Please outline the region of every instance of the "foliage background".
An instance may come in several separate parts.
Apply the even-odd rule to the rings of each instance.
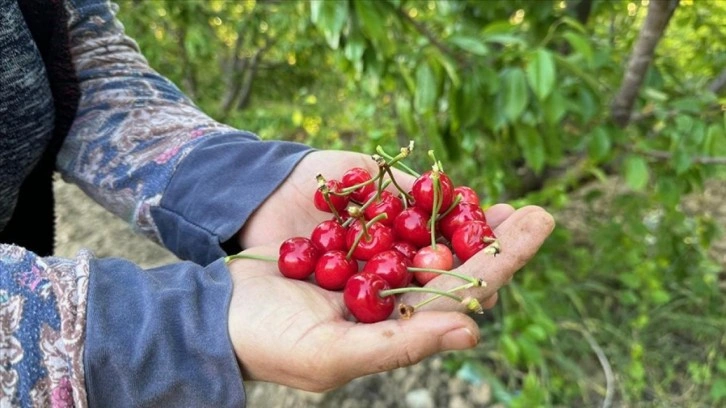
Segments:
[[[684,210],[683,197],[702,193],[705,184],[722,185],[726,160],[726,0],[570,0],[452,1],[390,0],[256,0],[225,1],[121,0],[119,16],[153,67],[176,83],[212,117],[267,138],[295,140],[321,148],[342,148],[371,153],[378,144],[392,151],[409,140],[436,150],[453,179],[476,188],[487,205],[502,201],[543,206],[557,215],[559,226],[533,262],[502,293],[494,321],[483,324],[485,344],[474,352],[457,354],[447,362],[452,373],[472,381],[489,380],[498,400],[512,407],[622,405],[711,406],[726,403],[726,266],[714,260],[711,246],[722,230],[707,213]],[[428,159],[422,155],[409,164],[422,169]],[[652,58],[641,38],[655,40]],[[631,62],[646,62],[640,71]],[[653,24],[658,15],[667,25]]]

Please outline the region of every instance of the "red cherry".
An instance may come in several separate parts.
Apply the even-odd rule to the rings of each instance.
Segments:
[[[365,323],[373,323],[382,321],[389,317],[394,309],[395,303],[394,296],[380,296],[380,292],[384,290],[390,289],[389,285],[382,277],[371,273],[361,272],[351,277],[346,284],[343,293],[344,303],[353,316],[360,322]]]
[[[356,167],[350,169],[343,174],[341,181],[344,188],[348,188],[365,182],[372,179],[370,173],[366,170],[360,167]],[[376,190],[376,186],[374,182],[372,182],[354,190],[350,195],[353,200],[359,203],[363,203],[370,194]]]
[[[479,207],[480,205],[480,201],[478,196],[476,192],[471,188],[467,186],[458,186],[454,188],[453,194],[455,198],[458,194],[462,196],[460,203],[468,203],[473,204]]]
[[[278,268],[283,275],[289,278],[303,280],[308,278],[313,272],[320,253],[308,238],[302,237],[294,237],[286,240],[282,243],[279,249]]]
[[[447,240],[451,240],[454,233],[457,228],[471,221],[482,221],[486,222],[486,218],[482,209],[477,205],[466,202],[460,202],[447,214],[439,220],[438,228],[441,233]]]
[[[431,243],[431,233],[428,225],[429,221],[430,215],[422,209],[418,207],[409,207],[401,212],[394,220],[393,227],[397,238],[411,243],[417,247],[421,247]]]
[[[413,260],[413,266],[417,268],[435,269],[448,271],[452,269],[453,265],[453,256],[448,247],[442,244],[436,244],[436,247],[428,246],[421,248],[416,254]],[[440,275],[434,272],[415,272],[415,279],[422,285],[423,285]]]
[[[329,290],[340,290],[344,288],[346,283],[349,278],[358,272],[358,263],[353,259],[348,259],[345,252],[340,250],[326,251],[318,260],[314,272],[315,279],[319,287]]]
[[[464,262],[470,258],[475,254],[490,245],[496,237],[491,228],[485,221],[472,221],[460,226],[454,233],[451,240],[451,243],[455,253],[460,260]]]
[[[414,256],[417,251],[417,247],[409,242],[402,241],[398,241],[393,244],[392,249],[397,251],[403,255],[407,260],[412,261]]]
[[[310,239],[316,247],[321,253],[334,250],[346,250],[345,237],[346,231],[344,227],[334,220],[326,220],[317,225],[312,231]]]
[[[341,183],[337,180],[328,180],[325,184],[331,193],[328,196],[333,206],[339,214],[344,211],[348,204],[350,198],[346,195],[342,196],[333,193],[341,193],[342,189]],[[321,191],[317,189],[314,194],[314,205],[318,210],[326,212],[332,212]]]
[[[392,226],[395,218],[403,211],[404,206],[401,200],[388,191],[382,191],[379,198],[371,203],[364,211],[365,217],[370,220],[374,218],[378,215],[383,213],[387,214],[387,218],[379,220],[380,223],[387,226]],[[372,198],[372,194],[375,194],[375,192],[369,195],[366,199],[366,201]]]
[[[380,276],[387,281],[391,288],[399,288],[407,286],[411,282],[412,276],[407,270],[408,263],[404,255],[395,250],[391,249],[386,251],[380,252],[369,259],[363,268],[362,272],[369,272]]]
[[[433,171],[427,171],[415,180],[412,188],[412,192],[416,205],[429,213],[433,213],[434,199],[434,194]],[[453,184],[447,175],[439,171],[440,196],[441,204],[439,207],[439,213],[443,212],[451,205],[453,198]]]
[[[378,222],[374,222],[368,229],[368,236],[363,235],[354,249],[352,254],[355,259],[366,261],[376,254],[391,248],[394,241],[392,229]],[[353,245],[357,236],[364,230],[361,221],[357,221],[350,226],[346,235],[346,246],[350,249]]]

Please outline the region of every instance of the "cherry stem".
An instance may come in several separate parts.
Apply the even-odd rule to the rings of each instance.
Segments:
[[[412,196],[399,185],[394,176],[390,167],[386,167],[385,171],[387,172],[390,178],[390,179],[399,192],[407,199],[405,200],[411,200]]]
[[[463,199],[461,194],[457,194],[452,203],[448,209],[442,213],[438,215],[437,220],[441,219],[450,213],[461,201]]]
[[[471,287],[485,287],[487,286],[486,282],[481,279],[451,271],[437,269],[425,268],[411,267],[407,267],[408,272],[429,272],[443,275],[447,275],[459,278],[467,282],[473,286]]]
[[[462,298],[446,291],[431,288],[421,287],[404,287],[402,288],[398,288],[383,290],[379,292],[379,296],[383,297],[400,294],[413,292],[428,293],[451,298],[452,299],[458,302],[462,302]]]
[[[388,160],[388,165],[390,166],[395,164],[416,178],[420,177],[420,174],[403,163],[399,161],[409,155],[413,147],[413,141],[410,141],[408,148],[401,148],[401,153],[395,157],[385,152],[381,146],[377,146],[376,152],[383,157]],[[404,153],[404,149],[408,152]],[[398,157],[402,155],[402,157]]]
[[[438,294],[424,300],[417,304],[413,306],[413,309],[416,310],[433,301],[440,298],[442,296]],[[468,289],[474,286],[472,283],[467,283],[451,289],[447,291],[453,293],[454,293],[458,291]]]
[[[229,264],[231,261],[239,259],[249,259],[265,261],[270,262],[277,262],[278,259],[270,256],[251,254],[242,252],[235,254],[224,257],[225,264]]]
[[[441,197],[439,197],[441,192],[439,176],[438,170],[435,164],[431,175],[433,186],[433,205],[432,214],[429,221],[430,222],[431,240],[432,249],[436,252],[436,233],[435,228],[437,216],[441,202]]]
[[[322,195],[325,202],[326,202],[334,216],[337,222],[341,224],[343,223],[343,221],[334,205],[332,203],[329,196],[331,192],[327,186],[326,181],[322,174],[318,174],[316,177],[318,184],[318,188]]]
[[[381,213],[376,216],[366,223],[362,223],[363,227],[362,231],[357,235],[346,256],[346,259],[351,259],[354,251],[357,247],[359,243],[364,236],[368,237],[368,229],[376,222],[382,219],[387,219],[387,213]]]

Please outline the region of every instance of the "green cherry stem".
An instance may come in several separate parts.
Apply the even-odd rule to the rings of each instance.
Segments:
[[[270,262],[277,262],[278,259],[270,256],[251,254],[249,254],[242,252],[235,254],[224,257],[225,264],[229,264],[231,261],[239,259],[249,259],[265,261]]]
[[[330,199],[330,191],[326,183],[326,179],[320,174],[316,175],[316,179],[318,183],[318,188],[322,195],[325,202],[326,202],[334,216],[337,222],[342,224],[343,221],[334,205],[332,203]]]
[[[428,298],[413,306],[414,310],[416,310],[433,301],[440,298],[442,296],[438,294],[436,294],[433,296]],[[454,293],[463,290],[473,287],[472,283],[467,283],[454,288],[448,290],[448,292]]]
[[[387,219],[387,213],[381,213],[376,216],[366,223],[363,223],[363,228],[361,232],[357,235],[354,241],[346,255],[346,259],[351,259],[353,253],[357,247],[359,243],[364,236],[368,238],[368,228],[376,222],[382,219]]]
[[[409,155],[411,151],[413,146],[413,142],[410,142],[409,147],[400,149],[403,151],[395,157],[385,152],[381,146],[377,146],[376,151],[378,154],[388,160],[388,165],[395,165],[399,167],[411,175],[417,178],[420,177],[420,174],[399,160],[403,159]],[[407,153],[404,153],[404,149],[406,149]],[[404,157],[398,157],[402,155]]]
[[[449,208],[445,211],[437,216],[437,220],[441,219],[447,215],[460,203],[462,199],[462,195],[461,194],[457,194]]]
[[[441,204],[441,192],[439,176],[438,169],[435,163],[433,167],[433,172],[431,173],[433,188],[433,207],[431,216],[429,221],[431,234],[431,245],[434,251],[436,251],[436,232],[435,228],[437,217],[438,212]]]
[[[462,298],[453,294],[449,292],[431,288],[419,287],[401,287],[403,288],[398,288],[383,290],[379,292],[380,296],[383,297],[400,294],[413,292],[428,293],[436,295],[450,298],[458,302],[462,302]]]
[[[390,178],[390,179],[399,192],[405,197],[407,201],[410,201],[413,197],[399,185],[394,176],[390,167],[387,167],[386,170]]]
[[[481,279],[451,271],[437,269],[425,268],[411,267],[407,267],[407,272],[428,272],[456,277],[465,281],[472,285],[472,287],[485,287],[487,286],[486,282]]]

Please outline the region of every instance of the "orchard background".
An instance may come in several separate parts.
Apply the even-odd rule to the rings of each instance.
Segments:
[[[453,180],[473,186],[488,205],[498,202],[541,205],[555,214],[559,226],[533,261],[501,292],[499,304],[481,324],[483,343],[472,352],[447,354],[441,366],[451,378],[490,385],[494,400],[506,406],[711,406],[726,404],[726,253],[713,249],[724,227],[711,208],[691,204],[706,201],[705,191],[726,198],[726,2],[722,0],[509,0],[422,1],[418,0],[266,0],[231,1],[121,0],[119,17],[153,67],[176,83],[205,111],[217,119],[269,139],[297,140],[318,147],[373,152],[378,144],[391,151],[413,139],[421,149],[434,149]],[[415,168],[425,168],[428,157],[420,153],[408,162]]]

